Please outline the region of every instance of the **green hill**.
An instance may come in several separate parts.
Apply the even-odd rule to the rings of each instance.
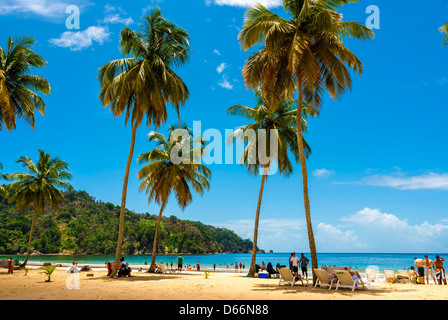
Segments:
[[[51,209],[47,209],[44,215],[37,217],[33,235],[32,250],[45,254],[65,253],[80,254],[114,254],[116,249],[116,240],[118,236],[118,228],[120,207],[113,204],[97,201],[85,191],[74,191],[65,194],[66,200],[61,206],[59,212],[55,212]],[[217,253],[234,253],[251,252],[253,244],[250,240],[243,240],[232,231],[224,228],[218,228],[198,222],[178,219],[176,216],[162,217],[159,234],[158,253],[189,253],[194,254]],[[32,218],[33,209],[31,206],[27,213],[17,212],[15,204],[8,204],[6,200],[0,197],[0,254],[20,254],[26,252]],[[152,251],[157,215],[135,213],[127,210],[125,216],[123,254],[148,254]]]

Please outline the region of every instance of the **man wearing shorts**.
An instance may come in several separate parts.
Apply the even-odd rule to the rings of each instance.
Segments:
[[[303,253],[301,255],[300,261],[302,273],[302,277],[306,277],[304,278],[308,279],[307,268],[307,264],[309,263],[309,259],[305,257]]]
[[[178,271],[181,272],[183,267],[184,258],[180,255],[177,259],[178,263]]]
[[[292,272],[294,276],[297,276],[298,274],[298,267],[299,259],[295,254],[295,252],[293,252],[290,258],[290,263],[292,267]]]
[[[445,274],[445,270],[443,266],[443,262],[446,260],[438,255],[436,255],[436,259],[434,262],[434,269],[435,269],[438,280],[438,284],[441,285],[443,280],[444,285],[446,285],[447,284]]]
[[[429,277],[430,275],[433,279],[435,284],[437,283],[435,277],[433,270],[433,265],[434,265],[433,261],[429,259],[427,255],[425,255],[425,261],[424,259],[425,265],[426,284],[427,282],[429,285]]]
[[[415,257],[414,264],[416,268],[417,266],[417,275],[418,273],[417,281],[418,283],[425,284],[425,277],[424,279],[425,273],[425,263],[422,259]]]

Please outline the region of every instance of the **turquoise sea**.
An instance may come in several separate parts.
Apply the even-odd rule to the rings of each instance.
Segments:
[[[376,266],[378,270],[396,270],[409,269],[413,264],[414,258],[418,257],[423,259],[425,254],[429,255],[429,259],[434,260],[436,254],[446,258],[448,254],[440,253],[319,253],[317,256],[319,268],[323,265],[330,266],[334,265],[339,266],[348,266],[363,272],[369,266]],[[207,268],[212,268],[215,263],[217,269],[226,269],[227,263],[229,272],[234,270],[234,263],[244,263],[247,270],[250,264],[251,258],[251,253],[241,253],[237,254],[220,254],[198,255],[183,255],[185,261],[185,265],[195,265],[199,262],[202,269]],[[106,260],[114,261],[114,255],[29,255],[29,262],[70,263],[74,260],[78,260],[78,265],[91,264],[105,264]],[[257,264],[265,263],[267,265],[270,261],[275,267],[278,262],[282,265],[288,265],[288,261],[290,253],[261,253],[257,255]],[[132,265],[143,265],[151,262],[151,255],[124,255],[126,261]],[[172,263],[176,264],[177,255],[158,255],[155,262]],[[1,255],[0,259],[6,259],[10,257],[14,259],[24,260],[24,256],[10,255]],[[306,257],[310,258],[310,253],[304,253]],[[301,256],[299,251],[296,255]]]

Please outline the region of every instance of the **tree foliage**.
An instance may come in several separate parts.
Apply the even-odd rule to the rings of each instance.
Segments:
[[[42,215],[37,217],[32,244],[33,250],[45,254],[67,253],[80,254],[114,254],[118,235],[118,228],[120,207],[110,203],[105,203],[97,200],[84,191],[72,191],[65,194],[65,201],[60,205],[59,212],[49,209]],[[196,254],[219,253],[237,253],[250,252],[252,248],[252,242],[241,238],[232,231],[224,228],[218,228],[198,222],[183,220],[171,215],[162,217],[158,243],[158,253],[174,253],[179,252]],[[29,232],[31,228],[32,210],[28,210],[29,214],[17,211],[15,203],[9,204],[7,200],[0,197],[0,254],[21,254],[26,252]],[[123,254],[148,254],[152,252],[157,214],[141,214],[126,210],[125,231]]]

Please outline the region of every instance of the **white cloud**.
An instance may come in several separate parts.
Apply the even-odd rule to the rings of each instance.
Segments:
[[[327,178],[331,175],[335,173],[333,170],[328,170],[324,168],[320,169],[313,170],[312,173],[315,177],[319,179],[322,178]]]
[[[131,17],[125,18],[122,17],[122,15],[128,15],[126,11],[125,11],[120,7],[117,8],[109,4],[104,5],[104,12],[107,14],[102,21],[104,23],[113,23],[111,24],[119,23],[127,25],[133,23],[134,21]]]
[[[219,56],[221,55],[220,51],[216,49],[213,51],[213,52]]]
[[[50,39],[49,42],[59,47],[68,48],[73,51],[78,51],[91,46],[94,41],[101,44],[108,39],[110,35],[107,30],[103,27],[99,26],[91,26],[85,30],[76,32],[68,31],[62,33],[60,37],[55,39]]]
[[[367,244],[360,241],[354,230],[341,231],[343,230],[337,228],[330,224],[324,223],[318,223],[316,230],[316,245],[320,251],[332,252],[339,251],[343,252],[352,251],[357,249],[366,248]]]
[[[104,19],[101,21],[104,23],[113,23],[111,24],[119,23],[127,25],[131,24],[135,21],[130,17],[126,18],[121,17],[121,15],[117,13],[116,14],[112,14],[106,15]]]
[[[383,212],[379,209],[374,209],[366,207],[349,216],[339,218],[337,222],[315,221],[314,230],[317,252],[324,252],[437,252],[448,252],[448,219],[443,220],[433,223],[428,222],[423,219],[418,223],[410,224],[407,219],[399,217],[393,214]],[[272,249],[277,252],[308,250],[307,229],[305,219],[299,219],[272,218],[270,219],[260,219],[258,237],[258,247],[267,251]],[[254,220],[242,219],[221,223],[211,223],[214,225],[232,230],[244,239],[253,239]]]
[[[407,177],[391,175],[377,175],[365,178],[361,183],[363,184],[375,186],[386,186],[402,190],[409,190],[432,189],[448,190],[448,174],[442,174],[430,173],[422,175]]]
[[[214,4],[222,6],[224,5],[247,8],[255,6],[257,3],[261,3],[263,5],[267,8],[272,8],[282,6],[283,2],[282,0],[214,0]],[[206,4],[210,5],[210,0],[206,0]]]
[[[258,238],[258,247],[266,250],[283,251],[291,251],[301,249],[297,246],[306,242],[306,228],[304,220],[296,219],[259,219]],[[232,230],[237,234],[244,239],[249,239],[253,240],[254,230],[254,220],[243,219],[241,220],[230,221],[226,223],[218,223],[212,224],[218,227],[226,228]]]
[[[233,85],[229,83],[229,82],[226,75],[223,75],[222,81],[218,83],[218,85],[224,88],[229,90],[233,89]]]
[[[36,15],[40,17],[53,19],[56,18],[62,18],[67,16],[66,12],[66,8],[71,5],[75,5],[81,8],[93,4],[88,1],[84,0],[1,0],[0,5],[0,15],[8,15],[12,14],[19,15]]]
[[[221,63],[217,68],[216,70],[219,74],[222,73],[227,66],[226,63]]]
[[[347,222],[351,222],[354,228],[362,239],[369,244],[369,247],[374,250],[383,250],[383,252],[423,252],[428,251],[432,252],[439,251],[446,251],[448,240],[448,225],[444,220],[434,224],[424,221],[419,224],[412,225],[405,219],[401,219],[393,214],[385,213],[378,209],[365,208],[348,217],[344,217],[340,220]]]

